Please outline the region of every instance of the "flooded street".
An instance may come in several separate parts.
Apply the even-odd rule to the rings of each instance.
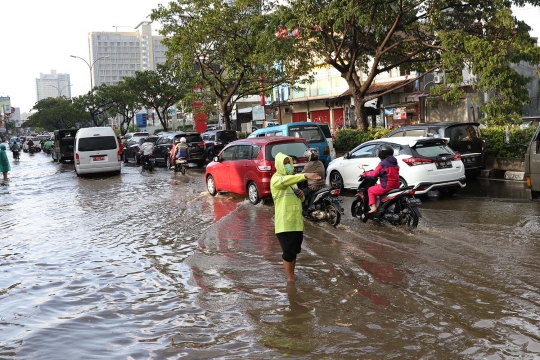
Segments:
[[[12,168],[9,185],[0,186],[0,359],[212,359],[216,358],[387,359],[540,359],[540,215],[540,204],[521,198],[522,184],[481,180],[472,182],[466,191],[454,197],[426,197],[420,209],[423,216],[416,231],[360,222],[350,216],[351,192],[344,197],[345,214],[338,228],[306,222],[304,246],[298,260],[296,286],[287,286],[281,258],[281,251],[273,231],[273,205],[269,202],[254,206],[241,196],[222,194],[214,198],[205,191],[204,169],[190,168],[184,176],[159,167],[152,173],[130,164],[123,164],[121,176],[78,178],[71,164],[54,164],[46,154],[21,154],[21,162],[14,163],[8,150]]]

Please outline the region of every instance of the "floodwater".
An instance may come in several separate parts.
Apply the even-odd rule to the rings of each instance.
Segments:
[[[539,204],[505,195],[505,184],[479,183],[481,187],[502,187],[495,197],[479,197],[475,191],[450,198],[424,197],[419,228],[415,231],[356,221],[350,215],[351,196],[344,196],[345,215],[339,228],[307,222],[303,250],[298,260],[296,285],[287,287],[280,257],[280,249],[273,233],[273,207],[269,203],[253,206],[241,196],[222,194],[212,198],[205,192],[204,169],[190,169],[185,176],[159,167],[153,174],[131,164],[123,166],[121,176],[77,178],[71,164],[55,164],[43,153],[32,155],[22,154],[20,163],[12,165],[9,185],[0,185],[0,359],[213,359],[218,358],[295,359],[540,359],[540,234]]]

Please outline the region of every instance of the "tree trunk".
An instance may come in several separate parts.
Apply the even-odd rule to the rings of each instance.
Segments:
[[[221,101],[220,102],[221,111],[223,115],[223,119],[225,127],[225,130],[231,130],[231,124],[230,113],[228,110],[226,101],[225,103]]]
[[[358,99],[355,98],[354,101],[355,105],[355,109],[354,110],[357,123],[357,129],[360,131],[367,131],[368,127],[368,122],[366,113],[364,105],[365,103],[362,98]]]

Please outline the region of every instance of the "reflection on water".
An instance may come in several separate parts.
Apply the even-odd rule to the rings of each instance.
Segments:
[[[539,306],[540,204],[511,200],[499,189],[500,199],[481,199],[466,193],[450,198],[428,198],[423,201],[420,226],[416,232],[372,223],[364,224],[346,214],[337,229],[321,224],[306,223],[304,249],[297,262],[297,284],[287,284],[281,262],[281,251],[274,233],[272,204],[252,205],[242,196],[223,194],[211,198],[205,191],[204,170],[190,169],[185,176],[160,168],[151,174],[131,164],[122,167],[122,176],[77,178],[71,164],[53,164],[45,154],[22,154],[20,164],[13,165],[10,184],[0,187],[0,228],[0,359],[30,358],[41,359],[181,358],[196,359],[232,358],[373,359],[486,359],[509,358],[532,359],[540,357]],[[344,209],[350,208],[352,197],[344,197]]]

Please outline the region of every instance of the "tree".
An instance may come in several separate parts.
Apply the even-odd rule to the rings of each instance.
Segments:
[[[24,127],[37,127],[49,131],[53,131],[57,129],[65,129],[75,127],[77,123],[83,123],[89,120],[88,114],[79,106],[71,101],[73,100],[63,97],[58,98],[46,98],[39,101],[34,105],[33,109],[38,111],[29,117],[30,118],[21,125]]]
[[[136,94],[140,102],[146,106],[154,109],[165,131],[168,130],[167,118],[169,109],[183,98],[190,87],[185,85],[189,82],[189,76],[184,72],[172,66],[166,65],[158,65],[157,71],[137,71],[133,77],[123,79],[127,87]]]
[[[217,99],[224,121],[226,129],[231,129],[231,114],[234,104],[241,98],[266,92],[276,85],[287,82],[293,82],[305,73],[291,62],[294,48],[288,41],[279,42],[274,35],[279,20],[267,11],[274,5],[266,1],[264,9],[259,8],[263,2],[250,0],[239,0],[229,3],[218,0],[179,0],[170,2],[167,8],[161,5],[152,12],[152,19],[163,24],[162,34],[167,37],[163,41],[168,47],[167,56],[170,62],[189,72],[195,71],[195,81],[203,90],[211,92]],[[274,66],[278,64],[290,64],[290,67]]]
[[[141,104],[137,95],[124,81],[118,82],[118,84],[104,88],[105,93],[104,97],[112,100],[113,104],[110,110],[122,116],[122,119],[120,123],[120,132],[122,136],[126,133],[136,114],[139,109]]]
[[[510,10],[511,2],[502,0],[476,0],[468,2],[453,0],[405,0],[391,1],[369,0],[355,2],[342,0],[292,0],[289,6],[282,6],[278,11],[285,24],[297,28],[300,34],[297,45],[312,53],[310,57],[298,61],[322,61],[338,70],[347,83],[355,102],[355,112],[360,130],[367,130],[368,124],[363,104],[371,99],[396,90],[395,87],[377,95],[367,96],[367,91],[377,75],[396,69],[419,72],[420,76],[438,69],[446,72],[446,83],[432,88],[432,93],[442,95],[444,100],[453,102],[464,92],[460,85],[463,81],[462,70],[468,67],[480,80],[474,85],[478,90],[496,92],[495,100],[484,106],[485,111],[518,111],[526,99],[526,79],[518,75],[511,67],[511,63],[518,63],[522,60],[538,63],[539,52],[528,39],[528,28],[525,24],[515,21]],[[526,4],[532,1],[519,1]],[[410,83],[417,79],[411,78]]]
[[[108,119],[110,115],[110,111],[114,104],[114,101],[109,97],[110,93],[108,90],[109,85],[103,84],[90,91],[86,94],[74,99],[74,102],[87,111],[91,118],[92,126],[98,127],[103,125]]]

